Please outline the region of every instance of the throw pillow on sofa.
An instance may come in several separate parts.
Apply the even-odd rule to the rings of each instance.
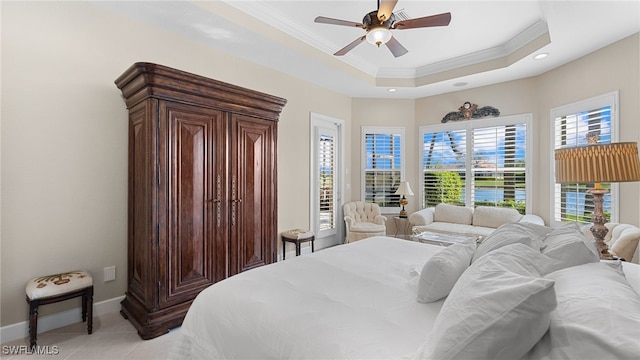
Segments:
[[[473,216],[473,225],[476,226],[495,228],[508,223],[516,223],[523,217],[516,209],[510,208],[506,208],[482,206],[478,206],[474,211]]]
[[[462,224],[471,225],[473,217],[473,210],[469,208],[462,206],[457,206],[449,204],[441,203],[436,205],[434,213],[434,222],[442,222]]]

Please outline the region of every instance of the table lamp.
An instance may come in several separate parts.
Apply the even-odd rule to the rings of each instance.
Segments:
[[[406,198],[407,195],[414,195],[410,186],[409,182],[405,181],[404,181],[402,182],[401,182],[396,192],[395,191],[395,195],[402,195],[402,197],[399,202],[401,204],[402,208],[399,217],[402,218],[407,218],[407,212],[404,207],[408,204],[408,200]]]
[[[638,156],[637,143],[629,142],[591,145],[584,146],[563,148],[555,150],[555,183],[594,183],[594,188],[586,191],[593,195],[594,209],[592,216],[593,225],[590,229],[593,235],[601,259],[613,259],[604,240],[608,230],[605,225],[605,218],[603,210],[603,195],[610,191],[606,189],[602,189],[600,183],[640,181],[640,160]]]

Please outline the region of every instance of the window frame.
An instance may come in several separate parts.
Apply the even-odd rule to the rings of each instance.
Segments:
[[[618,142],[619,132],[619,91],[615,91],[603,94],[556,107],[551,109],[549,121],[550,125],[550,178],[550,196],[550,222],[552,226],[557,225],[563,222],[556,219],[556,206],[557,202],[556,195],[555,170],[555,135],[556,118],[575,114],[606,106],[611,106],[611,115],[610,136],[611,142]],[[610,196],[611,212],[609,222],[619,222],[619,183],[610,183],[610,193],[604,196]]]
[[[400,181],[405,181],[406,171],[405,173],[406,161],[405,151],[406,145],[405,127],[370,126],[361,126],[361,179],[360,183],[361,187],[360,195],[361,201],[366,201],[366,166],[367,162],[366,143],[366,134],[384,134],[386,135],[399,134],[400,138]],[[384,214],[398,213],[401,207],[400,205],[397,207],[384,207],[380,206],[381,212]]]
[[[419,182],[419,189],[418,191],[420,208],[424,208],[424,185],[423,167],[424,161],[424,137],[426,133],[463,130],[466,132],[465,165],[465,189],[473,189],[473,153],[474,149],[473,138],[473,133],[474,129],[490,128],[500,126],[525,123],[526,129],[525,149],[526,153],[525,183],[526,185],[525,189],[529,190],[532,185],[531,180],[531,171],[527,171],[532,168],[535,160],[535,154],[532,148],[532,139],[534,132],[532,117],[531,113],[521,114],[474,120],[420,126],[418,143],[421,147],[419,150],[419,162],[418,166]],[[531,191],[525,191],[525,213],[531,213],[533,208],[533,197]],[[465,206],[472,206],[475,202],[472,195],[472,191],[465,191]]]

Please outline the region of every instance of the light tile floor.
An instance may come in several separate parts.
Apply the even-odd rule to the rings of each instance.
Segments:
[[[138,335],[134,327],[117,312],[94,317],[93,328],[93,334],[88,335],[86,331],[86,323],[78,323],[38,334],[38,346],[41,352],[40,354],[26,354],[29,342],[28,337],[23,339],[2,344],[0,358],[13,360],[24,359],[35,360],[39,359],[58,360],[108,360],[125,359],[146,360],[165,359],[170,351],[179,329],[179,327],[162,336],[149,340],[142,340]],[[11,350],[21,352],[18,354],[8,354]]]

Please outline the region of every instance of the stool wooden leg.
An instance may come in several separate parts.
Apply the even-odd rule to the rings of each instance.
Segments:
[[[30,345],[31,348],[35,348],[37,343],[37,324],[38,310],[39,302],[36,300],[29,302],[29,323]]]
[[[283,260],[285,260],[285,242],[286,244],[285,240],[282,240],[282,246],[283,256]]]
[[[314,243],[315,239],[312,235],[311,242],[311,249],[313,253],[314,251]]]
[[[296,241],[296,256],[299,256],[301,253],[301,243],[300,241]]]
[[[92,334],[93,326],[93,294],[94,290],[93,285],[87,289],[83,298],[83,322],[86,317],[87,323],[87,330],[88,334]]]

